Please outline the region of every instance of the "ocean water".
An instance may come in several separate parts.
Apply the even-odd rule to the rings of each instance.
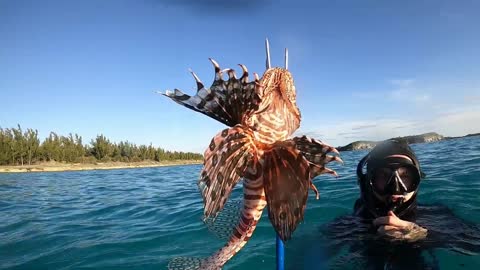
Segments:
[[[202,203],[196,184],[201,165],[98,171],[48,173],[0,174],[0,269],[166,269],[169,259],[180,256],[206,257],[224,244],[210,233],[201,221]],[[305,218],[286,245],[286,269],[354,269],[361,268],[402,269],[402,261],[422,260],[417,265],[425,265],[425,269],[480,269],[480,137],[472,137],[413,146],[427,175],[420,188],[419,201],[425,214],[417,221],[430,230],[427,239],[419,244],[399,245],[384,243],[375,249],[368,249],[367,246],[380,240],[369,240],[356,233],[364,226],[348,218],[358,194],[354,168],[366,151],[341,152],[345,164],[332,166],[341,177],[319,176],[314,181],[321,193],[321,200],[315,200],[313,193],[309,196]],[[275,234],[265,213],[252,238],[242,250],[225,265],[224,269],[275,269]],[[374,250],[392,250],[386,263],[371,262],[371,258],[384,254]]]

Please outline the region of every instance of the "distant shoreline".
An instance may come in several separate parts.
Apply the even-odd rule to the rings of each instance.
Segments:
[[[418,135],[412,135],[400,137],[390,138],[395,140],[404,142],[408,144],[425,143],[435,142],[439,141],[456,139],[470,137],[480,136],[480,133],[476,133],[470,134],[464,136],[450,137],[446,137],[435,132],[431,132]],[[345,146],[341,146],[335,147],[339,151],[352,151],[370,149],[374,147],[382,141],[355,141]]]
[[[75,171],[98,170],[128,169],[133,168],[138,168],[161,167],[168,166],[189,165],[202,164],[203,160],[175,160],[171,161],[158,162],[152,161],[130,162],[106,162],[104,163],[98,162],[94,164],[80,163],[72,163],[74,164],[55,162],[49,162],[37,164],[20,166],[0,166],[0,173],[16,173],[39,172],[56,172]]]

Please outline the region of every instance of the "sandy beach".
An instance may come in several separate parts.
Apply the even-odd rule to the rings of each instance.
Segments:
[[[79,163],[69,164],[65,163],[53,162],[43,163],[31,165],[17,166],[0,166],[0,173],[9,173],[32,172],[52,172],[71,171],[94,170],[102,170],[119,169],[136,168],[155,167],[168,166],[181,165],[198,164],[202,164],[202,160],[178,160],[174,161],[155,162],[153,161],[131,162],[127,163],[123,162],[114,162],[89,164]]]

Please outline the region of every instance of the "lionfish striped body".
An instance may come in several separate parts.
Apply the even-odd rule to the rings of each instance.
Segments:
[[[293,83],[293,79],[291,75],[286,69],[278,68],[273,68],[266,71],[259,84],[258,90],[262,97],[259,109],[246,119],[244,124],[254,130],[254,134],[256,141],[265,144],[272,144],[278,141],[283,141],[289,138],[292,133],[300,126],[300,113],[295,103],[295,89]]]
[[[267,206],[270,220],[278,234],[284,241],[290,238],[297,225],[303,218],[309,188],[313,189],[318,196],[318,192],[311,180],[319,174],[328,173],[336,175],[335,171],[324,167],[329,161],[342,161],[338,156],[326,155],[331,152],[338,153],[335,148],[306,136],[289,139],[295,130],[299,128],[301,115],[296,105],[296,92],[290,72],[283,68],[268,68],[260,80],[255,73],[255,81],[248,81],[248,69],[240,64],[243,71],[241,78],[237,79],[232,69],[227,70],[228,80],[223,79],[223,72],[215,61],[210,59],[215,68],[215,80],[210,88],[206,88],[196,75],[192,72],[197,83],[198,93],[194,96],[190,96],[177,89],[173,92],[167,91],[165,95],[181,105],[204,114],[230,126],[216,135],[210,143],[204,155],[204,165],[198,185],[204,201],[204,220],[215,219],[223,208],[234,186],[243,178],[243,203],[238,220],[231,232],[227,244],[213,255],[205,259],[177,258],[170,262],[169,269],[219,269],[246,244],[255,229],[265,206]]]

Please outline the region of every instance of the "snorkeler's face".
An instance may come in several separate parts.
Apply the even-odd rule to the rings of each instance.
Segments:
[[[420,182],[420,176],[416,167],[412,165],[407,165],[399,163],[386,163],[385,166],[374,169],[371,173],[370,182],[371,187],[376,197],[382,201],[387,202],[403,202],[407,201],[412,197]],[[407,156],[396,155],[387,157],[387,158],[404,158],[410,160]]]
[[[382,168],[376,169],[373,173],[372,182],[372,186],[378,194],[382,195],[393,194],[398,193],[398,194],[411,192],[415,190],[418,184],[418,174],[414,168],[408,167],[400,167],[398,168]]]

